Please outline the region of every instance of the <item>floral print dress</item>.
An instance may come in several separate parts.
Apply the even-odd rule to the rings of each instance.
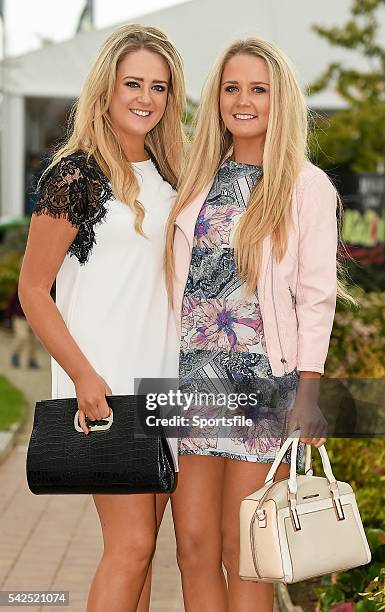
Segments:
[[[297,369],[281,377],[273,376],[267,353],[262,320],[257,291],[250,297],[246,297],[245,284],[238,276],[232,241],[236,225],[247,206],[251,190],[262,175],[262,167],[226,160],[219,169],[213,184],[196,221],[190,267],[182,304],[182,331],[179,369],[181,390],[185,392],[227,393],[254,392],[261,398],[257,407],[249,405],[245,407],[218,406],[215,402],[198,402],[188,410],[189,423],[179,429],[179,455],[193,454],[218,456],[247,461],[272,462],[285,438],[288,412],[293,406],[299,375]],[[229,416],[229,412],[251,418],[252,426],[238,422],[226,427],[211,424],[223,415]],[[191,426],[193,415],[201,425],[202,417],[210,423],[206,426]],[[297,466],[302,461],[303,445],[299,444]],[[284,459],[285,463],[290,460],[289,450]]]

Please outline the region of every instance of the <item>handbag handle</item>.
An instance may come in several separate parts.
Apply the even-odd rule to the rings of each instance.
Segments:
[[[273,481],[276,472],[282,460],[288,449],[292,445],[293,441],[289,435],[280,448],[267,474],[264,483],[266,485],[269,481]],[[305,470],[305,474],[313,475],[313,471],[311,468],[311,445],[307,443],[306,448]],[[293,435],[301,430],[295,430],[292,435]]]
[[[288,500],[293,526],[296,531],[302,530],[296,508],[297,504],[297,483],[296,460],[300,434],[300,430],[294,430],[282,446],[269,471],[265,479],[265,484],[273,480],[278,467],[281,462],[286,451],[291,445],[290,475],[288,481]],[[323,470],[328,481],[332,500],[338,520],[344,520],[345,516],[340,498],[338,484],[332,470],[330,462],[324,443],[318,449],[322,462]],[[311,455],[311,448],[307,450],[307,463],[309,466],[308,458],[310,459]]]
[[[287,450],[292,446],[291,451],[291,459],[289,485],[290,490],[294,493],[297,491],[296,470],[296,457],[300,434],[300,430],[295,430],[288,437],[280,449],[265,479],[264,484],[266,484],[274,479],[275,474]],[[333,473],[328,455],[324,444],[317,448],[320,454],[325,475],[330,483],[336,482],[336,479]],[[311,464],[311,445],[307,443],[306,454],[305,472],[309,473]]]

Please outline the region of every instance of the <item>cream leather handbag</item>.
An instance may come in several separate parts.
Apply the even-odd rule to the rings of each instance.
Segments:
[[[239,575],[244,580],[291,583],[337,571],[350,569],[370,562],[371,555],[353,490],[349,484],[335,479],[325,446],[319,447],[325,477],[314,476],[311,467],[311,445],[306,445],[305,475],[296,475],[296,459],[300,433],[297,429],[284,442],[266,477],[264,486],[241,502],[240,517],[240,564]],[[285,454],[291,445],[290,478],[274,481],[275,473]]]

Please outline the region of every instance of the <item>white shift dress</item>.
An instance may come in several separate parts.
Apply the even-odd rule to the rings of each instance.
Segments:
[[[163,273],[163,258],[166,222],[176,194],[170,184],[163,179],[152,160],[132,164],[140,186],[139,201],[145,209],[143,228],[146,237],[139,235],[134,228],[135,215],[129,207],[114,197],[108,180],[92,157],[88,160],[84,152],[76,152],[60,161],[43,179],[34,213],[66,218],[79,230],[65,257],[56,279],[56,303],[71,334],[97,373],[103,377],[110,387],[113,395],[134,394],[134,380],[142,378],[177,378],[179,345],[174,322],[169,308]],[[52,358],[52,398],[76,397],[74,384],[57,362]],[[177,465],[176,440],[169,440],[176,469]]]

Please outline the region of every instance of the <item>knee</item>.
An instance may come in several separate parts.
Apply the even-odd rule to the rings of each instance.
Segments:
[[[179,568],[182,573],[189,571],[193,575],[217,567],[221,567],[221,556],[219,546],[216,554],[216,544],[210,541],[206,534],[191,531],[183,533],[183,537],[178,537],[176,555]]]
[[[181,570],[198,566],[201,549],[202,551],[201,544],[203,544],[201,535],[193,532],[185,531],[182,537],[178,537],[177,544],[176,554],[178,566]]]
[[[137,533],[131,537],[122,539],[122,541],[104,547],[104,559],[108,561],[123,572],[130,572],[133,568],[136,570],[143,570],[150,564],[154,555],[156,542],[154,536]]]
[[[233,574],[238,574],[239,568],[239,559],[240,547],[239,538],[234,535],[224,534],[223,539],[222,560],[227,572]]]

